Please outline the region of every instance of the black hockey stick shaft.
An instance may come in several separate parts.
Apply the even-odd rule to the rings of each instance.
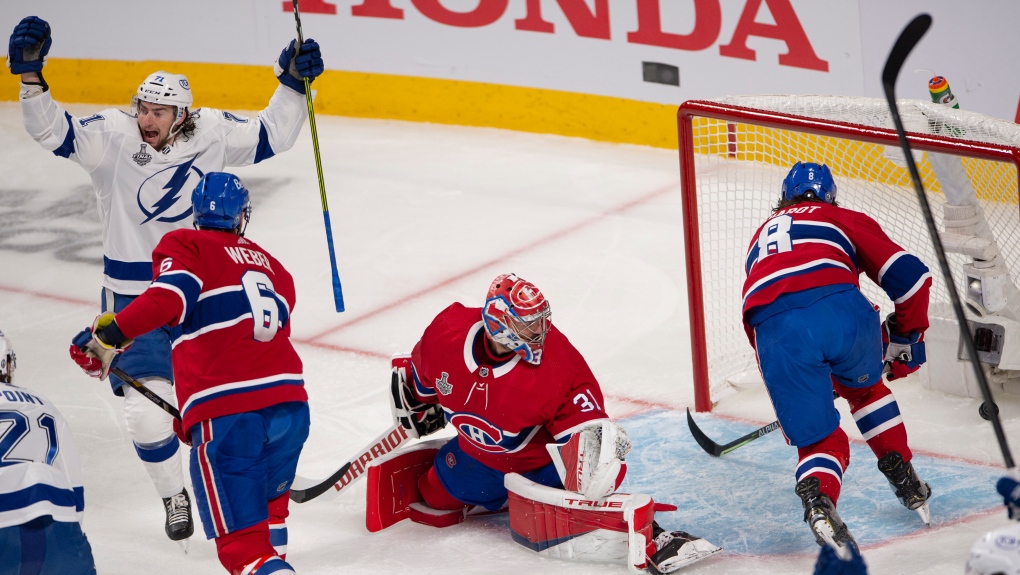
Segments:
[[[930,27],[932,20],[928,14],[922,13],[913,19],[900,34],[889,55],[882,74],[882,84],[903,154],[907,164],[918,200],[921,206],[932,242],[960,329],[961,338],[964,342],[985,402],[994,405],[994,400],[986,377],[981,365],[973,338],[967,320],[931,210],[918,169],[912,155],[911,148],[896,102],[895,93],[895,83],[902,67],[910,53]],[[1012,469],[1015,465],[997,411],[991,409],[990,418],[1007,468]]]
[[[181,415],[177,408],[172,405],[147,387],[142,383],[138,381],[119,368],[115,367],[110,371],[124,382],[128,384],[135,389],[145,397],[157,405],[176,419],[181,420]]]
[[[338,492],[342,492],[363,477],[366,473],[365,466],[371,461],[383,454],[389,453],[408,443],[411,439],[406,430],[398,424],[391,427],[386,430],[358,452],[338,470],[329,477],[306,488],[290,490],[290,499],[298,503],[303,503],[320,496],[335,487]],[[351,469],[358,462],[357,468]],[[350,470],[350,477],[345,478]]]
[[[696,424],[688,407],[687,412],[687,421],[691,432],[696,441],[706,452],[715,457],[719,457],[766,435],[774,431],[780,427],[778,420],[773,422],[728,443],[721,445],[710,439]]]
[[[353,463],[348,462],[326,479],[321,482],[306,489],[291,489],[289,493],[290,499],[298,503],[303,503],[319,496],[326,492],[348,472]]]
[[[715,457],[719,457],[766,435],[780,428],[780,422],[777,420],[728,443],[720,445],[707,436],[696,424],[688,407],[687,412],[688,426],[697,443],[708,453]],[[833,390],[833,400],[839,398],[838,393]],[[890,363],[886,362],[883,374],[888,370]]]

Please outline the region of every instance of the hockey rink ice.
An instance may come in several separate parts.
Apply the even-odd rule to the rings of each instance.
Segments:
[[[319,116],[317,120],[337,258],[348,311],[335,313],[311,140],[307,128],[295,148],[260,165],[235,170],[252,193],[253,213],[247,236],[279,258],[295,276],[298,300],[292,318],[293,340],[303,359],[313,425],[297,471],[304,477],[326,477],[391,423],[387,404],[390,355],[409,351],[433,316],[453,301],[479,306],[492,277],[512,271],[540,286],[551,302],[554,322],[585,356],[604,389],[609,413],[625,426],[635,444],[623,490],[648,493],[681,509],[657,517],[665,528],[688,530],[724,547],[724,552],[680,572],[810,575],[818,550],[793,491],[796,453],[777,432],[715,460],[698,448],[686,427],[684,408],[693,405],[677,152],[499,130]],[[45,152],[24,133],[18,104],[3,103],[0,112],[0,324],[19,356],[15,382],[50,397],[69,421],[82,457],[85,481],[85,522],[100,574],[223,574],[213,546],[198,526],[187,555],[164,535],[162,506],[129,441],[119,400],[104,383],[86,377],[66,356],[71,337],[98,314],[102,257],[100,225],[88,176],[78,165]],[[1003,469],[991,425],[977,416],[979,402],[922,389],[916,376],[890,386],[899,401],[921,476],[933,485],[931,530],[895,500],[841,400],[843,427],[854,441],[839,510],[860,544],[871,574],[961,574],[972,543],[983,533],[1009,524],[993,485]],[[365,531],[364,482],[334,499],[290,505],[288,561],[302,574],[625,574],[626,566],[567,562],[538,556],[511,541],[506,516],[477,519],[443,530],[405,522],[374,535]],[[713,413],[694,416],[707,434],[722,444],[776,418],[763,388],[752,387],[724,400]],[[1020,397],[999,395],[1003,423],[1015,455],[1020,451]],[[81,116],[104,107],[75,105],[68,110]]]

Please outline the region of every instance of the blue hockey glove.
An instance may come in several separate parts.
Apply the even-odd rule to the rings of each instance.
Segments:
[[[840,559],[830,545],[823,545],[815,566],[814,575],[867,575],[867,569],[862,557],[854,545],[848,545],[851,552],[851,558],[845,561]]]
[[[903,334],[898,331],[894,313],[890,314],[883,324],[883,348],[884,360],[889,363],[889,372],[888,379],[892,381],[906,376],[918,370],[920,366],[926,362],[926,356],[923,332],[913,332],[909,334]]]
[[[12,74],[21,74],[31,72],[41,72],[47,55],[52,42],[50,26],[47,22],[35,16],[30,16],[23,19],[15,28],[10,37],[7,64]]]
[[[1004,497],[1004,504],[1007,508],[1009,518],[1020,521],[1020,482],[1008,476],[1004,476],[999,479],[996,485],[996,489]]]
[[[301,46],[300,53],[295,57],[295,50],[296,40],[292,41],[282,52],[274,67],[274,71],[281,83],[304,95],[305,91],[303,78],[308,78],[310,82],[323,73],[324,67],[319,46],[313,39],[306,39]]]

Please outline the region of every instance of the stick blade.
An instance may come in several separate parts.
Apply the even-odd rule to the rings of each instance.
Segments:
[[[701,431],[694,421],[689,408],[687,410],[687,420],[690,431],[695,440],[706,452],[714,457],[721,457],[721,447]]]
[[[922,13],[917,16],[904,28],[894,45],[888,58],[882,74],[882,82],[887,92],[891,92],[901,69],[910,53],[931,26],[932,20],[931,16],[926,13]]]

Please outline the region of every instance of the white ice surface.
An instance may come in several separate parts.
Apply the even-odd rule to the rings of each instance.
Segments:
[[[319,116],[318,128],[338,262],[348,311],[338,315],[333,308],[329,267],[310,136],[306,131],[294,149],[260,165],[236,170],[253,192],[254,211],[248,235],[279,258],[295,275],[299,300],[292,319],[295,344],[304,361],[314,424],[298,468],[303,476],[324,476],[390,423],[385,394],[390,354],[409,351],[430,319],[452,300],[477,305],[494,275],[511,270],[537,283],[552,302],[555,322],[585,355],[607,394],[609,413],[618,418],[654,407],[681,409],[693,403],[676,152],[506,131]],[[101,573],[222,573],[213,544],[196,533],[188,556],[164,536],[161,505],[127,437],[120,401],[105,384],[86,378],[66,356],[70,338],[97,314],[101,272],[98,222],[88,177],[77,165],[41,150],[24,132],[17,104],[1,104],[0,113],[0,326],[12,340],[18,355],[17,382],[51,397],[69,420],[83,458],[86,495],[85,526]],[[291,505],[289,560],[301,573],[624,574],[624,566],[576,564],[539,557],[510,541],[503,522],[483,519],[443,530],[405,523],[374,535],[364,529],[364,484],[333,501]],[[924,390],[913,380],[894,386],[915,449],[994,464],[1002,462],[990,425],[976,416],[978,402]],[[982,532],[1007,524],[1004,513],[977,517],[863,550],[873,574],[960,574],[970,545]],[[803,554],[776,556],[721,555],[684,570],[688,573],[808,574],[813,568],[815,548],[809,545]],[[764,391],[751,388],[723,402],[716,412],[761,423],[775,419]],[[1011,396],[1000,400],[1007,436],[1020,438],[1020,400]],[[735,499],[711,502],[754,536],[755,522]],[[706,457],[674,462],[690,477],[713,460]],[[790,483],[761,485],[761,490],[792,491]],[[847,415],[843,426],[852,437],[860,437]],[[791,507],[788,521],[800,523],[801,509]],[[92,112],[100,106],[73,106],[73,113]],[[696,481],[675,488],[699,490]]]

